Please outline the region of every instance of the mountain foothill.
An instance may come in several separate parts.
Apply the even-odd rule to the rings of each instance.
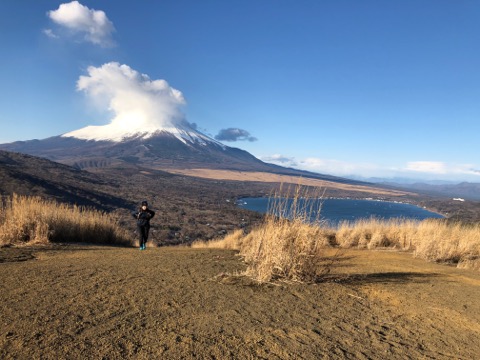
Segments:
[[[280,188],[282,182],[323,187],[328,197],[374,197],[386,200],[403,200],[428,205],[432,208],[459,214],[458,204],[449,204],[437,197],[421,196],[414,192],[283,167],[263,162],[244,150],[227,146],[193,129],[184,127],[171,129],[160,129],[147,133],[126,134],[120,141],[106,138],[82,138],[74,136],[75,132],[40,140],[20,141],[0,145],[0,194],[5,195],[17,194],[43,197],[112,212],[124,226],[134,229],[134,223],[129,214],[142,200],[147,199],[158,215],[153,223],[152,238],[159,244],[171,244],[186,243],[199,239],[208,240],[238,228],[247,228],[261,221],[262,215],[239,208],[235,203],[240,197],[268,196]],[[189,170],[207,170],[216,176],[205,177],[187,176]],[[469,219],[478,215],[478,211],[472,211],[466,215]],[[236,179],[233,175],[242,173],[243,177]],[[217,176],[228,172],[230,177]],[[270,174],[263,178],[257,174]]]

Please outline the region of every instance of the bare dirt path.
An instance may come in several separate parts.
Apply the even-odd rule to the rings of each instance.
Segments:
[[[334,269],[336,281],[312,285],[282,283],[257,285],[245,278],[225,275],[243,270],[242,262],[232,251],[179,248],[158,248],[145,251],[129,248],[74,246],[75,245],[41,248],[0,248],[0,358],[5,359],[156,359],[385,359],[476,359],[480,353],[480,273],[427,263],[413,258],[411,254],[383,251],[348,251]]]

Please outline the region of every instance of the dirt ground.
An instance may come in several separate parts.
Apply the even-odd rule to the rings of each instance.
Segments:
[[[316,284],[281,283],[258,285],[243,277],[226,275],[241,272],[244,266],[234,251],[179,248],[151,248],[145,251],[129,248],[69,245],[58,245],[45,247],[0,249],[0,359],[11,359],[345,359],[478,359],[480,352],[480,273],[429,263],[412,258],[411,254],[386,251],[347,251],[333,269],[334,276],[327,282]]]

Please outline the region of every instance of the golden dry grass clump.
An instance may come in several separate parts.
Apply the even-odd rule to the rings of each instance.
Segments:
[[[204,247],[238,249],[247,264],[246,274],[260,282],[266,282],[276,278],[286,279],[296,281],[317,281],[327,270],[322,250],[331,241],[331,230],[321,228],[317,223],[311,223],[310,214],[314,213],[319,214],[319,209],[313,209],[315,202],[307,199],[318,199],[317,193],[310,197],[306,189],[298,186],[293,195],[293,201],[289,201],[283,196],[291,190],[282,191],[270,200],[268,213],[262,225],[254,229],[248,234],[244,234],[240,229],[221,240],[210,242],[194,243],[192,247]]]
[[[245,234],[244,234],[243,230],[235,230],[224,238],[214,240],[206,241],[201,240],[193,242],[191,245],[192,248],[212,248],[221,249],[238,250],[240,249],[245,238]]]
[[[462,268],[474,268],[480,270],[480,224],[474,224],[450,223],[429,220],[419,223],[416,236],[413,240],[415,247],[414,255],[432,261],[453,263]]]
[[[128,245],[132,244],[131,237],[124,229],[120,228],[112,216],[103,212],[65,204],[61,204],[36,197],[21,196],[14,194],[13,196],[4,198],[0,205],[0,245],[24,243],[69,242],[79,242]]]
[[[279,278],[297,281],[304,281],[313,282],[317,281],[328,271],[325,266],[324,249],[328,242],[328,235],[325,230],[319,227],[305,223],[298,219],[290,220],[269,215],[262,227],[255,229],[242,240],[240,252],[248,265],[246,274],[261,282],[269,281],[275,278]]]
[[[318,281],[329,269],[324,254],[324,249],[328,247],[370,249],[395,249],[405,251],[412,251],[413,255],[434,262],[455,264],[461,268],[472,268],[480,270],[480,224],[453,223],[444,220],[432,219],[421,221],[406,219],[392,219],[388,220],[370,219],[342,223],[336,228],[326,226],[319,221],[319,209],[315,209],[318,192],[313,196],[308,196],[304,189],[297,187],[291,200],[287,202],[286,197],[275,195],[270,201],[269,210],[263,223],[248,234],[238,231],[226,236],[224,239],[211,242],[195,243],[194,247],[207,247],[231,249],[238,249],[248,265],[246,274],[261,282],[269,281],[274,278],[281,278],[300,281]]]

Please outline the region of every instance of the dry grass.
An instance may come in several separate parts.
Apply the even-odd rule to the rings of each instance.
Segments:
[[[414,220],[402,219],[379,220],[371,217],[371,219],[362,219],[355,222],[344,222],[336,229],[335,236],[335,243],[339,246],[345,248],[352,248],[352,247],[373,249],[390,247],[405,250],[409,250],[413,249],[412,236],[416,232],[419,222]]]
[[[277,278],[299,281],[315,282],[328,272],[323,253],[323,249],[327,244],[324,230],[319,227],[303,223],[297,220],[292,221],[269,215],[263,226],[254,230],[243,239],[240,252],[248,265],[246,274],[261,282],[265,282]]]
[[[372,219],[349,223],[343,223],[336,232],[335,239],[337,244],[343,248],[355,247],[372,249],[389,247],[404,250],[413,250],[414,256],[436,262],[456,264],[460,267],[478,267],[480,263],[480,224],[451,223],[444,220],[430,219],[419,222],[414,220],[400,219],[388,220],[384,221]]]
[[[453,263],[460,267],[466,268],[471,267],[480,269],[480,226],[478,223],[474,225],[468,225],[460,223],[448,224],[444,222],[434,221],[425,221],[418,225],[417,238],[413,239],[415,246],[415,256],[423,258],[432,261]]]
[[[377,249],[394,249],[412,252],[414,256],[433,262],[455,264],[461,268],[472,268],[480,270],[480,224],[453,223],[444,220],[432,219],[421,221],[405,219],[393,219],[389,220],[369,219],[343,223],[337,228],[329,228],[317,221],[320,210],[312,207],[313,201],[318,199],[318,192],[312,196],[298,186],[292,196],[292,202],[286,201],[284,197],[274,196],[270,201],[269,210],[263,223],[246,234],[239,230],[218,241],[198,243],[194,246],[218,248],[238,249],[248,265],[246,274],[261,282],[269,281],[275,278],[281,278],[299,281],[317,281],[330,270],[323,251],[326,247]],[[311,221],[311,214],[317,214],[317,220]]]
[[[65,204],[61,204],[36,197],[14,195],[3,199],[0,205],[0,245],[27,243],[68,242],[79,242],[130,245],[132,242],[128,233],[119,227],[111,215],[102,212]]]
[[[274,173],[242,171],[211,169],[165,169],[161,169],[171,173],[202,178],[220,180],[229,180],[247,182],[260,182],[290,184],[294,186],[300,182],[302,185],[315,187],[341,190],[346,191],[355,191],[360,193],[387,196],[403,196],[411,193],[406,191],[382,189],[372,186],[368,186],[340,183],[332,181],[309,178],[302,178],[298,176],[274,174]]]
[[[218,239],[209,241],[196,241],[191,244],[191,248],[213,248],[222,249],[239,250],[241,247],[244,238],[245,238],[243,230],[235,230],[234,232],[222,239]]]

